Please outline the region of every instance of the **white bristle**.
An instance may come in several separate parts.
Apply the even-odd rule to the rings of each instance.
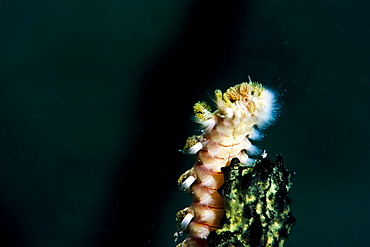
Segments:
[[[256,140],[254,141],[258,140],[261,140],[263,138],[263,134],[258,131],[255,129],[248,135],[248,138],[251,140]]]
[[[205,121],[201,122],[201,124],[205,130],[207,132],[211,131],[216,124],[216,120],[212,118],[210,119],[209,119]]]
[[[252,156],[253,156],[257,155],[261,153],[261,151],[258,147],[254,145],[251,145],[246,149],[248,154]]]
[[[189,177],[185,179],[185,180],[181,185],[182,188],[187,189],[193,184],[196,179],[194,176],[189,176]]]
[[[181,223],[181,228],[182,230],[187,228],[187,227],[191,221],[194,217],[194,215],[192,213],[188,213],[184,218]]]
[[[266,127],[271,124],[275,118],[276,112],[276,106],[274,106],[275,101],[275,97],[274,93],[269,90],[265,89],[262,94],[260,100],[259,100],[262,106],[255,114],[256,124],[261,129]]]
[[[195,145],[190,148],[189,148],[187,152],[190,154],[194,154],[198,152],[198,151],[202,149],[203,146],[201,142],[196,143]]]
[[[251,158],[248,158],[248,159],[244,161],[243,165],[250,167],[252,167],[255,162],[255,159]]]

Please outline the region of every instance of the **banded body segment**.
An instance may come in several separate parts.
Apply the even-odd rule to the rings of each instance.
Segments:
[[[191,188],[192,192],[198,188],[197,184],[201,184],[204,187],[208,188],[212,190],[216,190],[220,188],[223,185],[224,181],[224,177],[221,171],[219,172],[213,170],[206,166],[202,163],[198,161],[194,167],[194,170],[196,174],[197,178],[196,182],[193,184]]]

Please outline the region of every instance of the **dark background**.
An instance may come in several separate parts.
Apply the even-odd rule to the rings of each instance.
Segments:
[[[292,211],[297,220],[285,246],[368,246],[370,186],[368,179],[370,170],[367,158],[369,143],[370,35],[370,2],[343,0],[302,1],[292,0],[183,1],[163,0],[152,1],[22,0],[1,0],[0,8],[0,246],[174,246],[172,235],[176,228],[174,217],[178,210],[190,204],[191,197],[177,190],[176,179],[192,165],[195,158],[178,153],[187,137],[199,131],[191,120],[193,103],[201,99],[212,103],[213,91],[218,88],[223,90],[242,81],[247,81],[249,75],[277,93],[283,109],[276,123],[265,131],[266,137],[256,145],[268,150],[270,160],[278,153],[282,153],[288,169],[297,173],[290,196],[293,200]]]

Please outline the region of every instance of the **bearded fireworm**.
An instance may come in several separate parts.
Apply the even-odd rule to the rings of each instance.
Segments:
[[[274,93],[256,82],[249,81],[241,83],[230,88],[223,93],[219,90],[215,90],[215,101],[217,108],[214,112],[205,102],[199,102],[194,105],[195,119],[202,127],[202,134],[188,137],[183,152],[196,155],[196,161],[193,167],[180,176],[178,181],[181,188],[190,191],[193,196],[193,201],[191,205],[177,213],[177,218],[180,222],[179,229],[175,234],[175,240],[185,231],[189,233],[185,240],[178,245],[178,247],[208,247],[207,238],[210,232],[220,228],[220,221],[224,214],[224,201],[222,197],[217,191],[224,183],[224,176],[220,168],[229,166],[232,159],[236,158],[246,166],[253,166],[255,156],[259,154],[264,155],[257,147],[251,144],[251,140],[256,140],[263,137],[259,131],[273,122],[277,113],[277,106]]]

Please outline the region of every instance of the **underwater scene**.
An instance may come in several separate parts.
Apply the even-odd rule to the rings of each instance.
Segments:
[[[55,1],[35,0],[1,1],[0,8],[0,245],[10,247],[77,247],[137,246],[160,247],[183,246],[264,246],[309,247],[368,246],[370,191],[370,164],[365,157],[369,155],[370,121],[370,2],[342,0],[250,0],[222,1],[200,0],[116,1],[74,0]]]

